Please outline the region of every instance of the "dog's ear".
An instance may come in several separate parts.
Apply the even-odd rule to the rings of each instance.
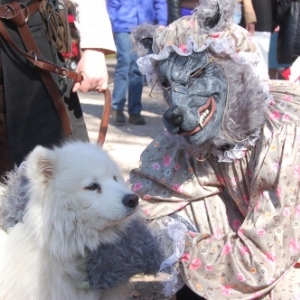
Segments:
[[[29,155],[26,163],[29,174],[28,175],[32,178],[30,175],[36,176],[40,176],[39,177],[47,180],[53,176],[55,167],[54,162],[54,151],[43,147],[41,146],[37,146]]]
[[[153,39],[154,34],[157,27],[157,25],[149,24],[143,24],[139,26],[138,26],[134,29],[132,31],[130,36],[134,51],[139,57],[144,56],[148,54],[153,53],[152,49]]]

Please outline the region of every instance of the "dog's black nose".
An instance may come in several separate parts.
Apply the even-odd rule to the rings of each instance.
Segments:
[[[128,194],[123,197],[122,201],[124,205],[131,208],[135,208],[138,204],[138,199],[139,199],[137,195],[135,194]]]

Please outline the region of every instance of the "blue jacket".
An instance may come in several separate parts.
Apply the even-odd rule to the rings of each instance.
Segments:
[[[133,28],[140,24],[147,23],[155,23],[159,25],[167,25],[167,21],[168,17],[167,12],[167,4],[166,0],[107,0],[107,8],[110,18],[112,26],[113,32],[131,32]]]

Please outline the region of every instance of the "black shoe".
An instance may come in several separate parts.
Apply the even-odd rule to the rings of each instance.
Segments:
[[[139,114],[131,114],[129,117],[129,122],[136,125],[145,125],[146,123],[144,117]]]
[[[111,111],[111,115],[112,121],[114,125],[124,125],[125,123],[125,116],[123,112],[118,110],[112,109]]]

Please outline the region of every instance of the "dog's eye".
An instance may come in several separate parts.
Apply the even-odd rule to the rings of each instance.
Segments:
[[[117,181],[117,176],[115,174],[113,177],[114,181],[118,182]]]
[[[93,183],[88,186],[84,188],[87,190],[92,190],[90,191],[99,190],[97,191],[101,192],[101,188],[99,184],[97,183]]]

